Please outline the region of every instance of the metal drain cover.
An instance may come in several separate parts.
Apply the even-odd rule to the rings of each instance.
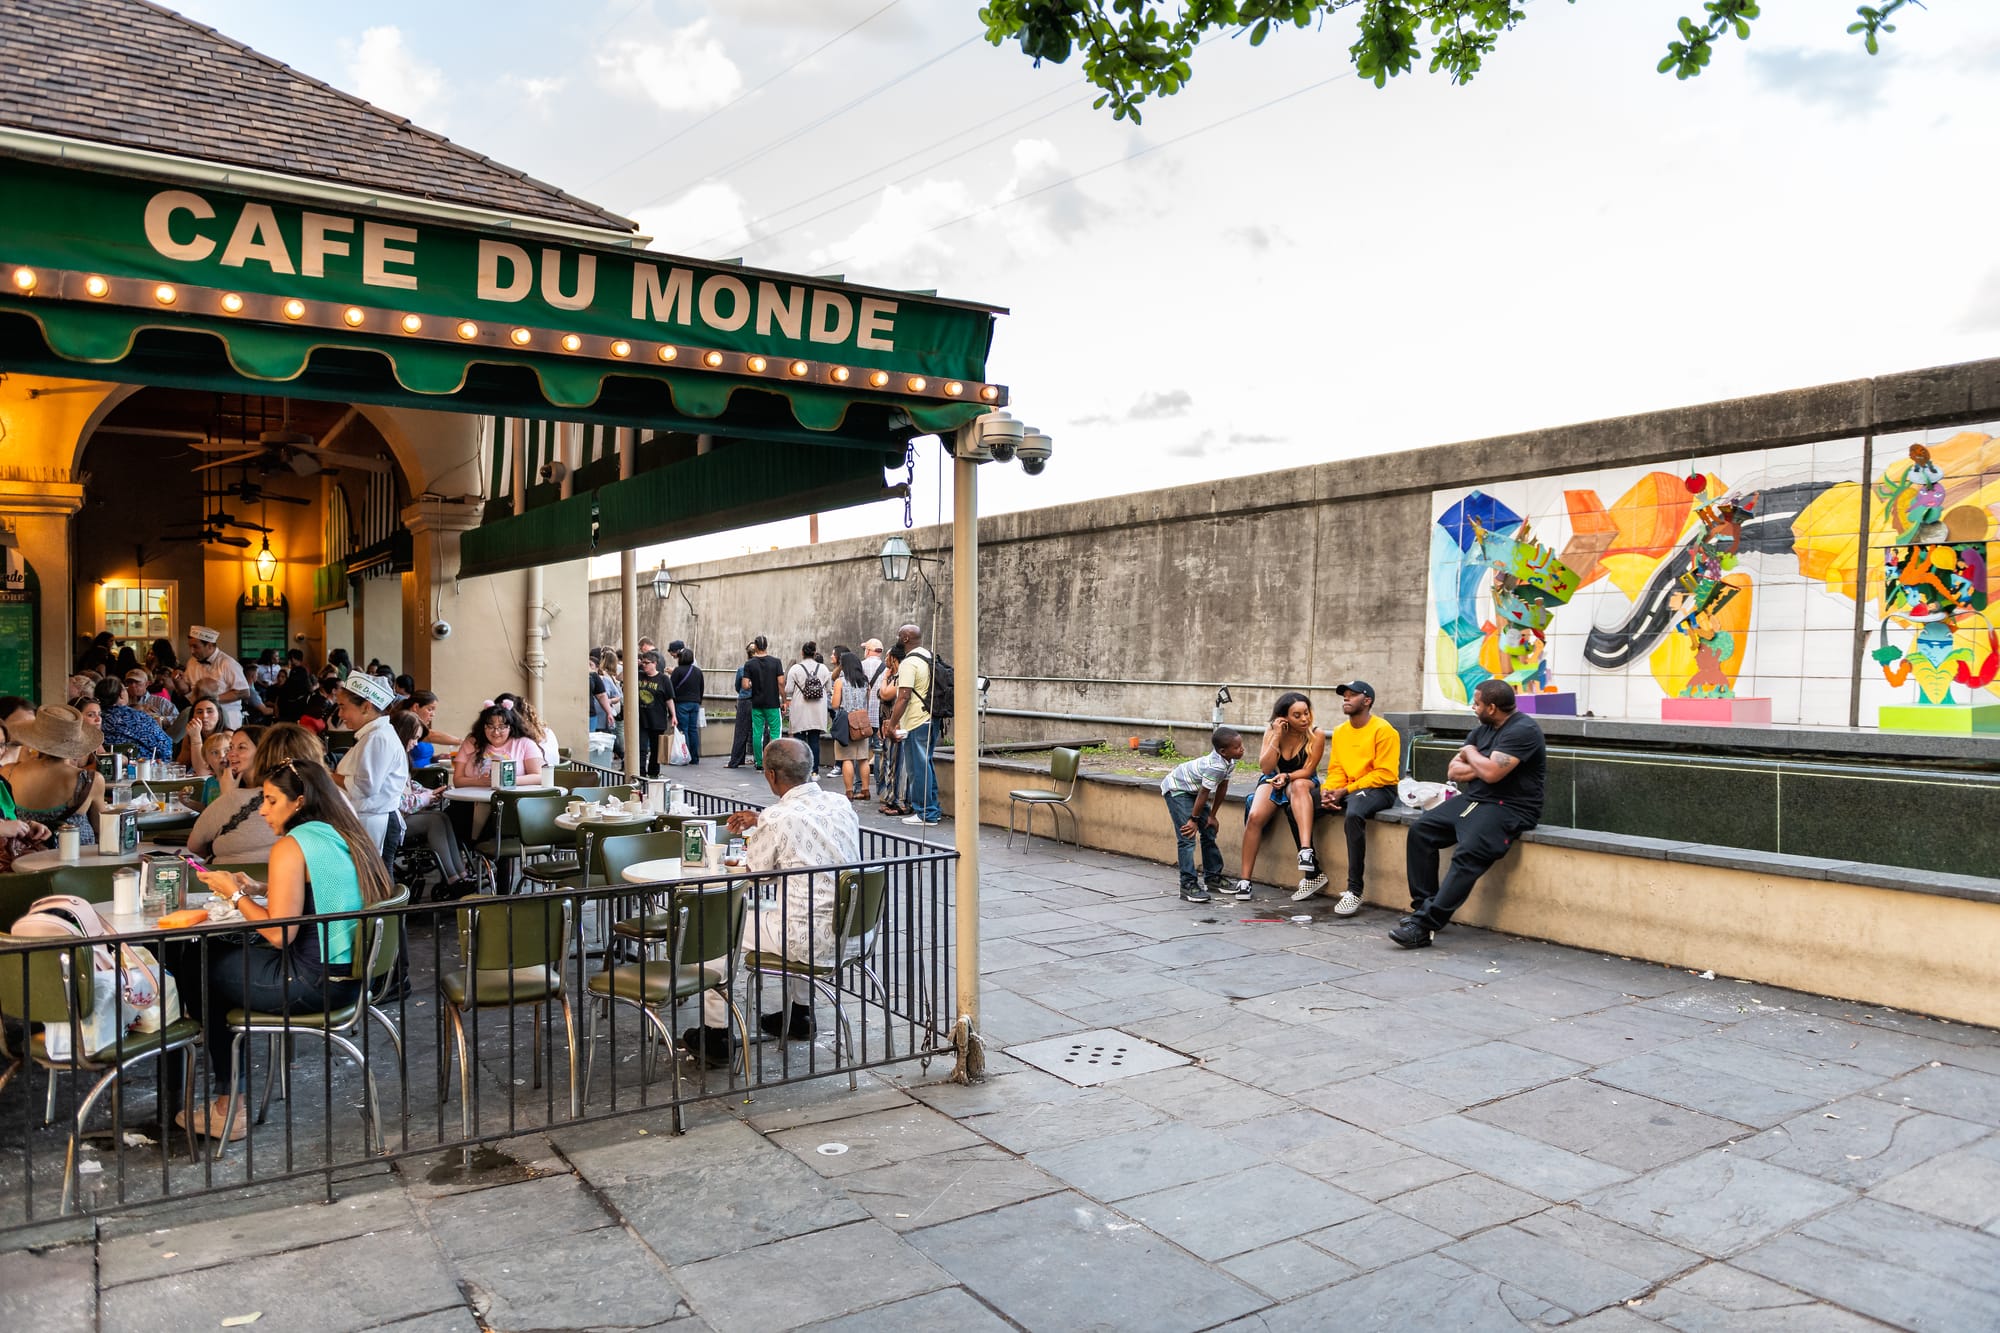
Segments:
[[[1192,1058],[1115,1029],[1099,1029],[1006,1048],[1007,1055],[1081,1086],[1091,1086],[1115,1079],[1190,1064]]]

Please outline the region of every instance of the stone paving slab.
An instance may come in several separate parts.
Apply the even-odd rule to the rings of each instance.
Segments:
[[[2000,1033],[1459,928],[1415,954],[1387,944],[1388,912],[1333,918],[1330,900],[1189,908],[1175,897],[1171,870],[1097,851],[987,842],[983,1016],[991,1078],[966,1088],[912,1065],[755,1091],[690,1106],[682,1136],[663,1110],[521,1136],[465,1166],[450,1152],[354,1171],[324,1205],[318,1181],[106,1217],[0,1260],[0,1326],[44,1329],[202,1326],[261,1308],[259,1326],[443,1332],[569,1328],[779,1329],[1320,1330],[1329,1328],[1834,1333],[1870,1328],[1990,1331],[2000,1288]],[[1000,1047],[1103,1027],[1160,1043],[1195,1063],[1081,1089],[1010,1059]],[[763,787],[703,769],[688,780],[761,800]],[[479,1063],[496,1097],[505,1056],[502,1041]]]

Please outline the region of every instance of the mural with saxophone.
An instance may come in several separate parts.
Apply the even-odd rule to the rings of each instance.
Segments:
[[[1679,467],[1619,468],[1434,492],[1428,574],[1426,707],[1464,707],[1479,680],[1501,676],[1521,689],[1574,691],[1580,714],[1657,720],[1664,699],[1768,697],[1775,724],[1846,725],[1858,691],[1860,722],[1872,726],[1883,706],[2000,704],[2000,645],[1986,608],[2000,590],[1991,547],[2000,518],[2000,424],[1876,438],[1870,477],[1859,438],[1693,458]]]

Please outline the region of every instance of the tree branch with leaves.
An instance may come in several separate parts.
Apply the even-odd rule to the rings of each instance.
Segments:
[[[1261,45],[1275,28],[1322,28],[1328,18],[1352,10],[1357,36],[1347,52],[1357,74],[1379,86],[1415,68],[1429,40],[1428,70],[1461,85],[1474,79],[1503,36],[1526,20],[1525,0],[1177,0],[989,0],[978,13],[994,46],[1013,39],[1032,60],[1064,63],[1080,49],[1083,75],[1101,92],[1094,105],[1111,107],[1114,118],[1140,121],[1144,101],[1179,93],[1192,78],[1196,48],[1216,36],[1246,36],[1252,46]],[[1682,16],[1657,69],[1683,80],[1698,76],[1711,62],[1717,43],[1731,34],[1746,41],[1762,11],[1757,0],[1705,0],[1699,16]],[[1892,16],[1917,0],[1884,0],[1859,7],[1847,33],[1861,36],[1868,55],[1879,53],[1881,35],[1895,32]]]

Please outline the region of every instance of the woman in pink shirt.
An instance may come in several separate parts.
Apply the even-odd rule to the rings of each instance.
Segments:
[[[536,786],[544,765],[541,747],[526,735],[520,720],[508,706],[493,704],[485,706],[452,758],[454,785],[461,787],[492,787],[497,777],[497,761],[510,758],[516,764],[516,782],[520,785]],[[471,805],[470,840],[476,842],[483,831],[489,806]]]

